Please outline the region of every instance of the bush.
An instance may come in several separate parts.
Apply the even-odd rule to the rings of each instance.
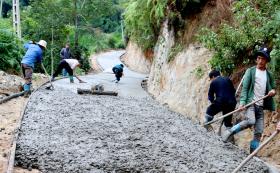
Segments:
[[[198,40],[203,43],[207,47],[212,50],[214,50],[214,54],[210,62],[210,63],[213,68],[218,68],[227,74],[231,74],[237,65],[244,64],[253,63],[255,59],[254,56],[254,52],[261,46],[266,46],[270,48],[275,48],[274,52],[278,52],[279,48],[275,45],[279,45],[277,42],[277,35],[279,32],[279,18],[280,1],[276,0],[267,1],[267,3],[263,3],[261,0],[257,0],[253,2],[248,0],[242,0],[234,2],[234,24],[230,25],[226,24],[221,25],[221,26],[217,32],[211,30],[206,28],[202,29],[198,36]],[[270,16],[275,16],[274,18]]]
[[[153,49],[157,41],[161,26],[161,25],[165,19],[169,19],[169,25],[172,25],[175,29],[176,33],[180,31],[184,26],[184,19],[187,15],[191,15],[196,12],[200,10],[201,6],[202,6],[208,1],[204,0],[183,0],[179,1],[175,0],[131,0],[127,3],[127,7],[124,13],[126,32],[127,36],[138,44],[144,51],[149,49]]]
[[[22,57],[22,53],[23,51],[21,42],[18,39],[13,33],[12,28],[12,26],[10,25],[8,20],[0,19],[1,26],[0,27],[0,70],[14,72],[20,72],[20,62]]]

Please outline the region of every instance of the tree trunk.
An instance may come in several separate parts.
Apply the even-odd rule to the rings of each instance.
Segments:
[[[0,5],[0,18],[2,18],[2,12],[3,0],[1,0]]]
[[[77,0],[74,0],[74,16],[75,20],[74,18],[75,24],[75,28],[74,43],[74,47],[77,48],[78,46],[78,13],[77,2],[78,4]]]

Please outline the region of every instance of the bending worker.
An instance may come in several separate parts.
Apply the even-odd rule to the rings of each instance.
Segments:
[[[245,110],[244,105],[257,100],[261,98],[266,95],[271,96],[254,104],[246,109],[246,116],[245,120],[241,121],[241,122],[234,126],[223,135],[223,141],[226,142],[228,141],[229,137],[249,127],[254,126],[254,135],[253,139],[250,143],[250,152],[252,152],[259,146],[261,137],[264,129],[264,114],[263,110],[268,110],[275,111],[275,104],[272,97],[276,95],[274,78],[271,73],[267,70],[266,65],[270,60],[270,56],[269,52],[267,48],[261,48],[256,55],[257,59],[256,62],[256,66],[249,68],[246,72],[244,76],[243,85],[240,100],[240,108]]]
[[[70,83],[74,83],[74,79],[73,76],[74,76],[78,79],[80,83],[85,83],[84,81],[80,79],[77,75],[74,75],[75,69],[78,67],[80,67],[80,64],[78,60],[74,59],[65,59],[61,61],[60,62],[55,73],[54,73],[52,77],[52,81],[54,81],[55,77],[56,77],[61,73],[62,69],[65,69],[69,75],[70,81]]]
[[[208,93],[208,98],[211,103],[211,104],[207,109],[205,117],[205,123],[206,123],[213,120],[214,116],[218,113],[222,111],[223,115],[228,113],[234,110],[236,105],[235,90],[233,84],[229,78],[220,76],[220,72],[216,70],[212,70],[209,74],[209,77],[211,81],[210,87]],[[232,114],[231,116],[225,117],[224,120],[224,124],[227,129],[232,127]]]
[[[123,75],[123,71],[124,65],[122,64],[121,64],[114,66],[112,69],[112,70],[115,75],[116,79],[116,83],[117,83],[121,80],[120,79]]]
[[[32,76],[35,63],[42,63],[43,56],[43,52],[47,45],[47,42],[43,40],[41,40],[37,43],[30,42],[24,45],[24,48],[27,50],[21,62],[21,66],[23,74],[25,81],[25,85],[24,83],[23,88],[25,92],[25,97],[26,97],[31,93],[30,89],[32,84]]]

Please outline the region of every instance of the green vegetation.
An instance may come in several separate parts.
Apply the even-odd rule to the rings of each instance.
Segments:
[[[273,49],[272,56],[272,69],[277,73],[276,76],[279,76],[279,46],[280,16],[280,1],[276,0],[272,0],[264,2],[261,0],[252,1],[248,0],[235,1],[233,10],[234,14],[234,24],[223,24],[217,32],[204,28],[199,35],[198,38],[207,47],[215,52],[213,57],[210,62],[210,63],[213,68],[217,68],[228,74],[232,73],[235,68],[239,65],[246,64],[254,62],[254,52],[262,46],[266,46]]]
[[[12,29],[11,25],[7,19],[0,19],[0,24],[1,22],[0,29],[0,69],[5,70],[3,71],[15,72],[20,70],[20,63],[19,63],[21,55],[22,55],[22,49],[17,45],[20,45],[20,42],[14,34]]]
[[[205,68],[204,70],[202,66],[199,66],[193,70],[192,73],[199,79],[201,79],[205,73]]]
[[[159,35],[161,25],[166,18],[170,19],[168,24],[174,26],[176,34],[180,32],[176,32],[184,27],[184,22],[183,18],[193,12],[195,12],[207,1],[203,0],[183,0],[179,1],[173,0],[129,0],[126,4],[126,9],[124,13],[124,16],[127,36],[138,44],[144,51],[148,49],[152,49],[154,47]]]
[[[173,61],[175,57],[179,52],[183,51],[183,47],[184,48],[182,44],[178,43],[179,44],[175,44],[172,48],[171,46],[171,49],[168,55],[168,62],[169,62]]]

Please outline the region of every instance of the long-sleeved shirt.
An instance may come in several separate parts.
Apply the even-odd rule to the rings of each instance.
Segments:
[[[61,60],[66,59],[70,59],[71,57],[71,53],[69,47],[68,49],[66,48],[62,48],[60,52],[60,54]]]
[[[123,72],[123,68],[120,64],[118,65],[117,65],[113,67],[113,71],[115,74],[118,73],[122,73]]]
[[[25,54],[25,55],[22,60],[21,63],[25,64],[33,68],[34,68],[34,65],[37,61],[37,63],[41,63],[41,62],[43,58],[43,50],[38,46],[40,45],[34,44],[25,44],[24,47],[27,51]]]
[[[214,102],[218,104],[232,104],[236,103],[235,93],[235,89],[231,81],[228,77],[223,77],[219,76],[211,82],[210,87],[208,93],[208,98],[211,102],[212,103]]]
[[[256,76],[256,66],[255,66],[246,70],[246,71],[242,85],[242,89],[240,99],[240,104],[243,105],[247,104],[253,101],[254,97],[254,92]],[[268,94],[269,91],[276,88],[276,87],[273,75],[267,69],[266,71],[267,75],[266,86],[265,95]],[[275,105],[274,101],[272,97],[267,97],[269,98],[264,99],[263,106],[265,110],[269,110],[274,111],[275,109]]]

